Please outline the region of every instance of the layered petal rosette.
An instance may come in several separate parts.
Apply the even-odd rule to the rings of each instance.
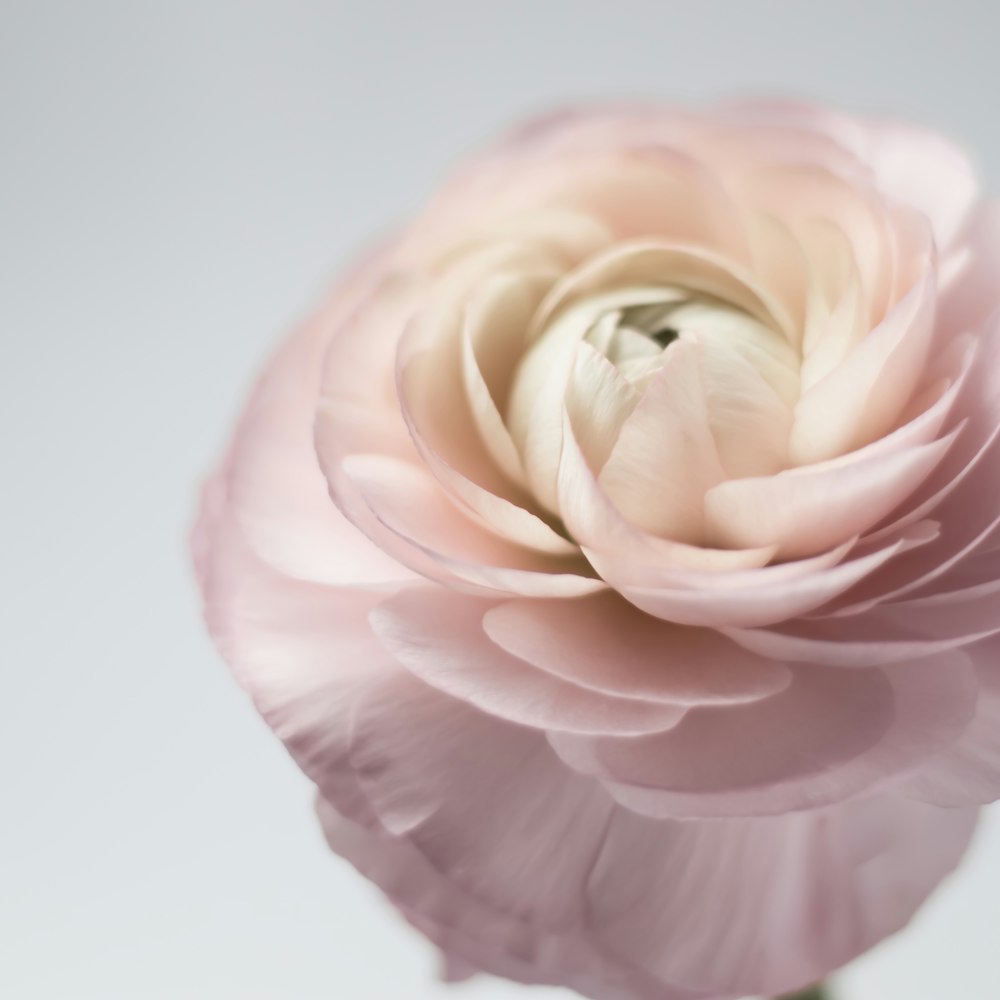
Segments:
[[[979,805],[1000,796],[1000,218],[959,152],[932,133],[801,106],[745,105],[692,113],[636,105],[559,115],[527,125],[466,166],[414,223],[363,261],[271,361],[205,494],[193,544],[209,627],[240,681],[316,787],[327,838],[460,968],[570,987],[595,1000],[704,1000],[789,991],[819,978],[902,926],[964,852]]]

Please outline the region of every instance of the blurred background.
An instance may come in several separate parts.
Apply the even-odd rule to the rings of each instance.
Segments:
[[[254,373],[278,337],[310,307],[357,249],[415,209],[459,156],[521,116],[567,102],[630,95],[689,102],[743,94],[792,94],[908,117],[945,131],[975,150],[986,185],[1000,193],[1000,130],[997,123],[999,7],[994,1],[814,3],[594,0],[408,2],[0,0],[0,457],[3,724],[0,729],[0,996],[16,1000],[473,1000],[570,995],[480,979],[451,992],[434,981],[435,955],[352,869],[326,852],[312,816],[310,788],[231,681],[203,634],[184,546],[198,481],[218,454]],[[987,813],[969,861],[906,932],[847,969],[837,980],[840,1000],[996,1000],[1000,986],[1000,812]]]

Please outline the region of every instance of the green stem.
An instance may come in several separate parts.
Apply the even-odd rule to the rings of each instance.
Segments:
[[[823,984],[821,983],[797,993],[778,998],[775,1000],[833,1000],[833,997]]]

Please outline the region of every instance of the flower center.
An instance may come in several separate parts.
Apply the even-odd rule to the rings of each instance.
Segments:
[[[668,360],[668,348],[682,340],[696,342],[706,362],[728,355],[732,363],[750,365],[787,405],[793,405],[798,393],[798,360],[783,336],[738,306],[707,295],[680,288],[666,288],[657,290],[635,289],[637,302],[611,305],[593,302],[592,320],[582,339],[609,360],[628,381],[641,390]]]
[[[785,466],[792,410],[799,395],[799,357],[783,333],[739,304],[691,287],[637,285],[582,296],[546,318],[514,373],[506,416],[514,445],[521,454],[530,490],[543,510],[559,515],[559,473],[565,433],[569,427],[592,470],[614,502],[635,521],[660,534],[697,543],[701,536],[701,494],[720,479],[772,474]],[[619,496],[618,480],[629,483],[628,496]],[[676,518],[666,517],[665,507],[682,511]]]
[[[644,334],[664,349],[678,339],[680,332],[672,316],[674,305],[654,305],[631,306],[621,310],[620,325]]]

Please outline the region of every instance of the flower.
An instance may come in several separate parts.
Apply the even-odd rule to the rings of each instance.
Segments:
[[[193,545],[211,633],[261,712],[315,785],[328,842],[374,882],[454,963],[526,982],[563,985],[600,1000],[690,1000],[783,992],[817,979],[901,927],[964,853],[979,806],[1000,794],[1000,335],[1000,219],[959,152],[932,133],[812,107],[750,104],[693,113],[638,105],[556,115],[524,127],[465,167],[413,224],[363,261],[269,363],[204,498]]]

